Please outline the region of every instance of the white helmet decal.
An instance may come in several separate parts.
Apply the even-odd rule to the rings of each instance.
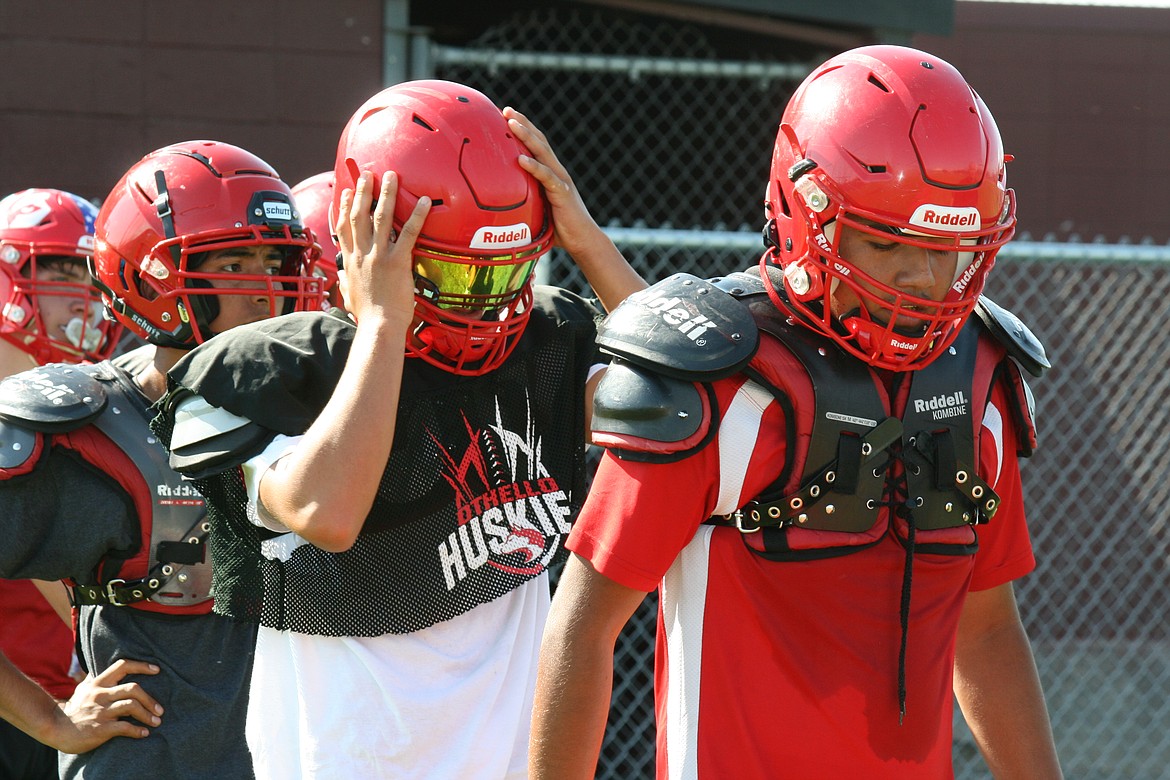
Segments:
[[[476,230],[469,244],[470,249],[504,249],[526,245],[532,242],[529,226],[523,222],[513,225],[496,227],[490,226],[485,226]]]

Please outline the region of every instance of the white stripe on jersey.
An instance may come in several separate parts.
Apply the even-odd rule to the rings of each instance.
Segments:
[[[665,706],[667,722],[667,763],[669,780],[692,780],[697,777],[697,751],[703,628],[709,564],[709,552],[713,526],[702,525],[674,562],[662,580],[660,591],[660,606],[667,649],[667,685]]]
[[[667,647],[666,736],[668,777],[672,780],[691,780],[697,777],[697,752],[703,630],[712,526],[703,525],[673,563],[661,582],[660,605]],[[725,412],[718,433],[720,487],[714,514],[728,514],[738,509],[749,463],[757,440],[764,411],[775,399],[768,389],[748,380],[738,390]]]
[[[775,401],[774,396],[764,387],[749,380],[741,386],[727,408],[718,432],[720,483],[717,503],[713,510],[714,515],[727,515],[738,509],[742,503],[741,494],[748,467],[757,439],[762,417],[766,408]]]
[[[994,479],[989,482],[993,490],[997,486],[1003,462],[1003,422],[1001,413],[993,403],[989,402],[986,407],[981,426],[991,434],[996,450],[996,462]]]

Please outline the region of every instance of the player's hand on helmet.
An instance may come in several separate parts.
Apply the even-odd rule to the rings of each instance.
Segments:
[[[519,164],[542,184],[552,209],[557,244],[574,256],[588,246],[601,231],[586,207],[571,177],[552,149],[544,134],[525,115],[510,107],[505,107],[503,112],[513,133],[527,148],[532,156],[519,157]]]
[[[528,149],[531,155],[518,157],[520,166],[542,184],[553,213],[556,243],[568,252],[585,275],[597,296],[607,310],[611,311],[630,294],[644,288],[648,285],[629,264],[591,216],[570,176],[553,151],[543,133],[524,115],[509,106],[502,111],[513,133]]]
[[[368,171],[361,174],[354,190],[344,189],[339,202],[339,217],[336,232],[343,260],[339,273],[339,283],[349,311],[359,323],[372,317],[379,317],[408,328],[413,318],[414,306],[413,249],[431,205],[429,197],[421,197],[399,233],[393,229],[393,219],[398,183],[397,175],[391,171],[382,176],[381,190],[375,203],[373,176]]]
[[[122,736],[134,738],[147,737],[150,731],[142,725],[156,726],[160,725],[163,708],[137,683],[123,681],[127,675],[153,675],[159,672],[159,666],[139,661],[120,659],[100,674],[87,677],[80,682],[71,698],[60,705],[60,713],[46,742],[64,753],[81,753],[90,751],[114,737]]]

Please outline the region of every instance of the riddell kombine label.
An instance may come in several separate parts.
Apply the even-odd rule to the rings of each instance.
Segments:
[[[964,392],[960,390],[952,394],[942,394],[929,399],[916,399],[912,402],[916,413],[931,412],[932,419],[937,420],[960,416],[966,413],[968,401],[965,396]]]
[[[479,228],[473,236],[469,244],[470,249],[504,249],[522,246],[531,243],[531,232],[528,225],[524,223],[519,223],[511,226],[487,226]]]
[[[951,207],[932,204],[922,204],[916,208],[909,221],[911,225],[925,228],[955,232],[966,232],[972,229],[977,229],[980,225],[980,216],[978,210],[973,207]]]

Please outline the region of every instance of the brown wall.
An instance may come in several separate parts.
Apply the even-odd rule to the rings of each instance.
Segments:
[[[381,87],[382,3],[378,0],[110,0],[101,3],[70,0],[0,0],[0,195],[30,186],[57,187],[91,198],[103,198],[126,169],[147,152],[170,143],[205,137],[237,144],[268,160],[290,184],[331,167],[339,133],[353,110]]]
[[[1050,232],[1063,239],[1074,233],[1087,241],[1100,234],[1111,243],[1126,235],[1136,240],[1148,235],[1161,244],[1170,239],[1170,9],[1117,8],[972,2],[956,2],[955,33],[950,37],[917,36],[913,43],[954,63],[987,102],[998,121],[1008,152],[1017,156],[1009,169],[1009,183],[1018,190],[1020,227],[1038,240]]]
[[[350,113],[381,86],[381,0],[108,0],[100,3],[71,0],[0,0],[0,195],[29,186],[53,186],[101,199],[128,166],[154,147],[202,136],[239,144],[271,162],[291,184],[331,166],[337,138]],[[916,36],[913,44],[953,61],[981,93],[999,121],[1007,150],[1018,158],[1009,168],[1009,181],[1019,192],[1021,229],[1037,239],[1049,234],[1115,241],[1124,236],[1170,241],[1170,9],[1134,9],[958,1],[953,36]]]

